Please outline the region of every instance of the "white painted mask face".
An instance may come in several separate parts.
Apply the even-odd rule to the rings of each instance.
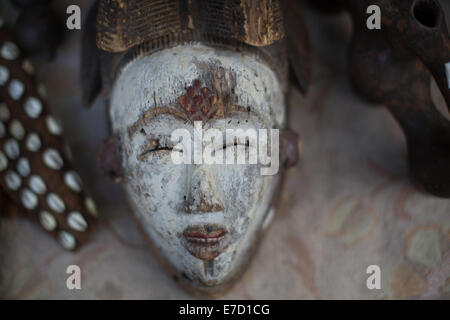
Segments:
[[[125,192],[143,228],[154,244],[180,275],[192,286],[200,289],[225,285],[233,279],[247,262],[260,232],[269,216],[271,201],[278,183],[278,175],[268,176],[261,175],[259,164],[175,164],[171,157],[171,150],[175,145],[169,140],[174,130],[185,129],[194,137],[194,120],[202,120],[203,130],[214,128],[225,134],[226,129],[263,129],[280,128],[285,120],[284,94],[279,81],[273,71],[263,63],[250,56],[199,45],[190,45],[171,48],[137,59],[126,66],[116,81],[111,98],[110,115],[113,132],[120,140]],[[220,144],[212,149],[237,148],[233,145]]]

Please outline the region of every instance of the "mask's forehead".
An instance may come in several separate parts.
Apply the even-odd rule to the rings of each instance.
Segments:
[[[187,89],[197,81],[204,85],[209,76],[205,70],[222,70],[224,78],[219,81],[231,82],[234,99],[233,103],[242,108],[250,107],[252,111],[260,116],[270,127],[281,127],[285,120],[284,92],[276,74],[268,66],[251,56],[240,53],[217,49],[198,44],[196,45],[184,45],[164,50],[135,60],[123,69],[114,86],[111,98],[110,114],[114,132],[128,128],[141,118],[145,112],[152,108],[159,107],[175,106],[182,96],[187,95]]]

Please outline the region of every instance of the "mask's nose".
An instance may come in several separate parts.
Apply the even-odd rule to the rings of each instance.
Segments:
[[[184,207],[186,213],[205,213],[223,211],[224,209],[223,201],[211,169],[204,166],[190,166],[188,177]]]

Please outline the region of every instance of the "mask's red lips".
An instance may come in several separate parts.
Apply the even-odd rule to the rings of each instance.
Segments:
[[[202,260],[211,260],[218,256],[226,249],[227,245],[226,237],[228,233],[226,229],[220,226],[214,225],[202,225],[198,226],[192,226],[185,229],[183,233],[185,248],[194,256]]]
[[[187,238],[200,239],[217,239],[223,237],[227,232],[224,230],[215,230],[210,232],[206,232],[202,230],[194,231],[186,231],[182,234]]]

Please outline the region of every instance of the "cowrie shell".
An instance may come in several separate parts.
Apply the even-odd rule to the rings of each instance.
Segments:
[[[0,51],[0,54],[4,59],[9,60],[14,60],[18,58],[20,52],[18,46],[13,43],[8,41],[4,43]]]
[[[5,181],[6,185],[10,190],[15,191],[19,189],[21,185],[22,181],[21,177],[15,172],[13,171],[8,171],[5,175]]]
[[[43,109],[42,103],[38,98],[34,97],[30,97],[26,100],[24,109],[28,116],[33,119],[37,119],[41,114]]]
[[[51,214],[46,211],[41,211],[39,215],[39,219],[41,224],[44,228],[44,229],[48,231],[52,231],[56,228],[57,224],[55,217]]]
[[[32,210],[36,208],[38,204],[38,197],[31,191],[27,189],[24,189],[21,194],[21,201],[24,207],[30,210]]]
[[[25,134],[25,130],[22,124],[19,120],[15,119],[11,122],[9,130],[12,136],[18,140],[22,140],[24,138]]]
[[[63,130],[60,121],[56,120],[56,119],[49,115],[48,117],[47,115],[46,122],[47,128],[50,133],[54,135],[61,135]]]
[[[25,59],[22,64],[22,67],[25,72],[30,75],[33,75],[34,73],[34,69],[33,65],[30,60],[26,59]]]
[[[88,196],[85,200],[85,206],[87,210],[92,216],[96,217],[98,216],[98,212],[96,206],[96,205],[93,199],[89,197]]]
[[[62,200],[60,196],[59,196],[54,193],[50,193],[47,197],[47,203],[50,209],[58,213],[60,213],[64,212],[66,208],[65,205],[64,201]]]
[[[20,149],[19,145],[17,141],[13,139],[8,139],[5,144],[4,147],[5,151],[7,155],[10,159],[14,160],[18,158],[20,154]]]
[[[45,151],[43,155],[43,160],[46,165],[50,168],[54,170],[59,170],[63,167],[64,163],[64,162],[60,154],[56,149],[50,148]]]
[[[0,66],[0,86],[2,86],[6,84],[9,79],[10,74],[8,69],[5,66],[1,65]]]
[[[68,250],[72,250],[74,249],[76,245],[76,241],[74,236],[71,234],[65,231],[61,231],[58,236],[60,244],[66,249]]]
[[[17,163],[17,170],[20,174],[21,176],[26,177],[30,174],[30,165],[28,159],[24,158],[20,158]]]
[[[64,180],[66,185],[72,190],[76,192],[80,192],[82,189],[82,181],[80,177],[77,173],[73,171],[68,171],[64,176]]]
[[[46,185],[43,179],[38,175],[34,175],[30,177],[29,184],[30,189],[37,194],[42,195],[46,193],[47,189]]]
[[[19,100],[22,96],[24,92],[25,88],[24,84],[19,80],[15,79],[12,79],[8,87],[8,90],[11,97],[15,100]]]
[[[84,217],[78,212],[71,212],[67,218],[67,222],[70,227],[74,230],[79,232],[83,232],[87,230],[88,225]]]
[[[25,142],[26,149],[32,152],[38,152],[41,147],[41,140],[38,134],[36,133],[30,133],[27,137],[26,141]]]

